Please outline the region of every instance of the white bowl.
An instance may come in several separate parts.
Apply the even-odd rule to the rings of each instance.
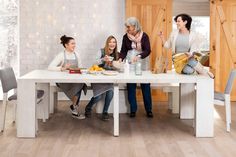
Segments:
[[[108,56],[108,60],[111,61],[113,61],[114,57]]]
[[[117,69],[122,70],[124,67],[124,63],[122,62],[117,61],[113,61],[112,63],[114,68],[115,67]]]

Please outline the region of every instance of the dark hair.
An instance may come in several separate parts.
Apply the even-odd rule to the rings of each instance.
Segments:
[[[178,17],[182,17],[181,18],[184,22],[187,21],[186,25],[185,25],[188,30],[190,31],[191,27],[192,19],[190,15],[186,14],[181,14],[177,15],[174,19],[175,22],[177,22]]]
[[[67,44],[71,41],[69,40],[74,40],[74,38],[70,37],[66,37],[68,36],[64,35],[59,39],[61,40],[61,44],[65,47],[65,44]]]

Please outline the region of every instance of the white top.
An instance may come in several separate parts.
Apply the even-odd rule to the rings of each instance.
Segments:
[[[190,54],[192,54],[194,52],[199,52],[200,54],[200,46],[203,40],[202,39],[200,35],[201,34],[195,33],[197,32],[190,31],[189,38]],[[169,49],[172,48],[172,53],[174,54],[177,52],[175,51],[176,45],[175,47],[177,36],[178,38],[179,30],[176,31],[173,31],[170,35],[170,36],[166,42],[165,41],[164,47]]]
[[[175,52],[177,53],[188,52],[190,48],[189,43],[189,34],[181,34],[179,33],[176,40],[175,47]]]
[[[53,61],[49,64],[48,69],[48,70],[59,71],[60,71],[64,63],[64,53],[66,53],[66,59],[75,59],[75,57],[74,53],[69,52],[65,51],[61,52],[53,59]],[[78,61],[78,67],[81,67],[81,63],[80,58],[78,53],[75,53]]]

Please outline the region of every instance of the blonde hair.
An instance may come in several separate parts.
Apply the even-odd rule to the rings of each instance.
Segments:
[[[115,37],[111,35],[111,37],[110,35],[107,39],[104,47],[105,55],[110,55],[109,52],[109,42],[113,39],[115,39],[116,45],[116,46],[112,53],[115,53],[115,60],[117,60],[119,56],[118,57],[117,45],[117,41]]]

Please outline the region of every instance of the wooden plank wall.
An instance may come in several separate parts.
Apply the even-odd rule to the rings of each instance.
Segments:
[[[235,67],[236,57],[236,1],[234,0],[211,0],[210,3],[210,20],[211,18],[210,25],[211,30],[210,43],[210,66],[216,77],[215,80],[215,90],[218,91],[223,92],[225,88],[228,78],[231,69]],[[236,99],[236,85],[234,82],[234,84],[231,96],[231,100],[235,101]]]

